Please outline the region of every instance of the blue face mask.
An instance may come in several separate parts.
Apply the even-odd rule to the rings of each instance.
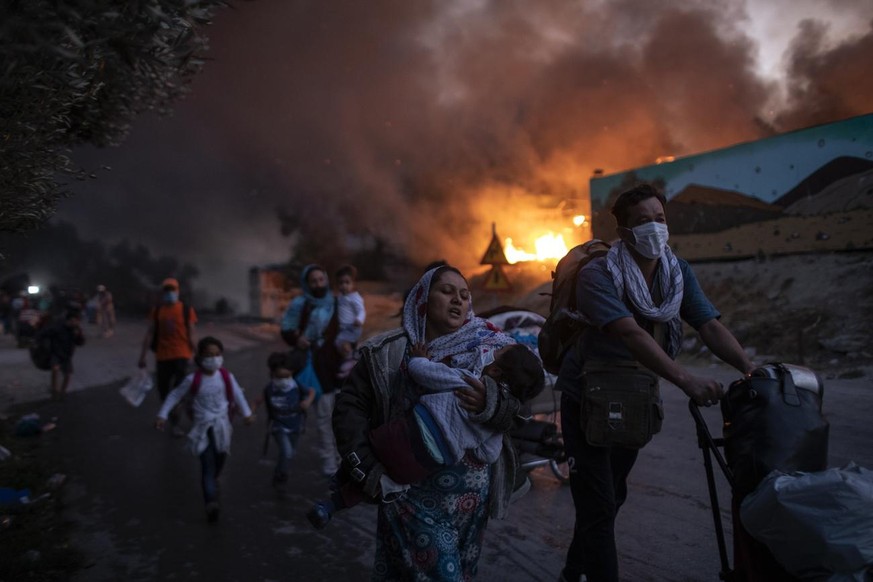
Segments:
[[[178,291],[165,291],[163,296],[165,302],[170,303],[174,303],[178,301]]]

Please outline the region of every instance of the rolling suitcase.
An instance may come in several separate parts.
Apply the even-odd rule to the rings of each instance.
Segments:
[[[698,444],[702,451],[721,565],[720,580],[746,582],[794,580],[775,560],[768,549],[748,534],[739,519],[739,510],[742,500],[771,470],[792,471],[818,471],[826,468],[827,456],[828,424],[821,413],[823,385],[819,376],[809,369],[787,364],[773,363],[757,368],[748,376],[732,383],[722,401],[721,409],[724,422],[724,437],[713,437],[698,407],[691,401],[688,406],[696,425]],[[713,460],[718,464],[732,491],[731,508],[734,550],[734,568],[730,567],[720,510]]]

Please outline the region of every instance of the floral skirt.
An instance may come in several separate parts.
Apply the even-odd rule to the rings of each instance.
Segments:
[[[380,505],[378,516],[376,556],[372,577],[372,581],[467,581],[475,578],[485,529],[488,520],[489,466],[468,455],[455,466],[437,472],[421,483],[410,488],[405,496],[397,501]]]

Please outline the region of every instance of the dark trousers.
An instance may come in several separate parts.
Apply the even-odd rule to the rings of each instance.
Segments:
[[[561,410],[562,433],[570,470],[570,485],[576,513],[574,533],[568,552],[563,575],[569,581],[577,581],[583,573],[589,582],[618,581],[618,562],[614,531],[615,518],[619,509],[627,497],[627,478],[637,458],[638,450],[618,447],[595,447],[588,444],[580,424],[580,403],[565,393],[562,397]]]
[[[188,366],[188,359],[173,359],[169,360],[157,361],[156,366],[156,383],[161,402],[165,400],[169,392],[183,381],[187,374]],[[177,425],[179,421],[179,414],[176,407],[170,413],[168,417],[169,422],[173,426]]]
[[[166,398],[168,393],[182,382],[187,374],[188,366],[188,359],[181,358],[168,360],[157,361],[156,366],[156,384],[162,403]]]
[[[213,429],[209,428],[207,434],[209,441],[207,448],[200,454],[201,468],[201,475],[203,494],[205,503],[209,503],[218,499],[218,479],[223,468],[227,455],[226,453],[219,453],[216,448]]]

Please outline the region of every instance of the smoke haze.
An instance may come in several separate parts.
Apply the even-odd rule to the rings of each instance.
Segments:
[[[548,210],[564,197],[587,197],[588,180],[595,168],[610,173],[653,162],[660,155],[687,155],[872,111],[873,5],[864,0],[831,0],[823,10],[850,12],[867,23],[861,33],[832,40],[821,22],[806,19],[793,33],[782,81],[758,73],[758,45],[750,35],[750,17],[744,2],[622,0],[614,1],[414,1],[335,2],[256,0],[219,13],[210,29],[211,60],[172,119],[141,119],[120,149],[75,151],[74,160],[87,167],[111,166],[95,180],[73,186],[78,195],[63,203],[59,215],[95,238],[142,240],[162,252],[175,252],[200,267],[202,281],[219,293],[243,299],[246,266],[288,259],[292,240],[280,236],[277,208],[300,218],[304,235],[339,250],[373,235],[384,236],[398,253],[420,263],[441,257],[468,269],[476,265],[485,249],[495,220],[499,233],[527,246],[541,229],[564,229],[568,219]]]

